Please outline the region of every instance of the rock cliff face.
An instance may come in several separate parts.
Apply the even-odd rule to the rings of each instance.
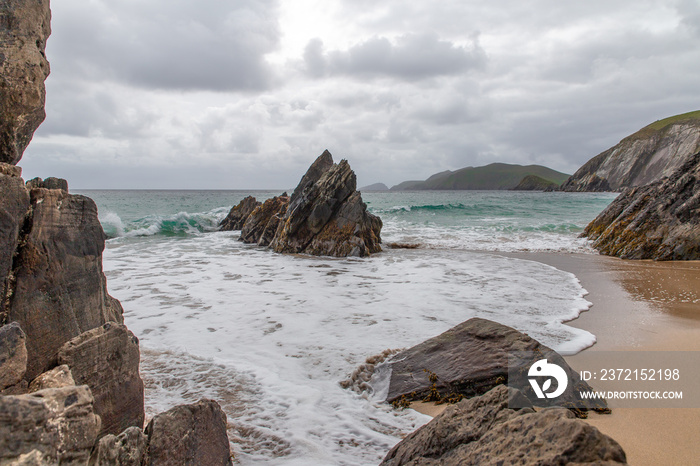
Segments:
[[[700,112],[692,112],[656,122],[623,140],[615,146],[596,156],[584,165],[561,186],[564,191],[620,191],[624,188],[642,186],[659,180],[672,174],[679,168],[694,154],[700,150]]]
[[[49,0],[0,0],[0,76],[0,162],[15,164],[20,160],[24,151],[31,140],[34,132],[45,118],[45,89],[44,82],[49,73],[49,64],[45,56],[46,41],[51,32]]]
[[[685,164],[669,177],[645,186],[628,189],[614,201],[594,220],[588,225],[582,235],[594,240],[594,246],[603,254],[629,259],[679,260],[700,260],[700,151],[686,160]]]
[[[310,167],[290,197],[285,194],[271,199],[251,210],[245,219],[241,220],[242,214],[255,205],[255,198],[246,198],[238,205],[233,207],[229,215],[222,223],[220,229],[227,230],[230,225],[241,225],[241,241],[270,247],[278,253],[298,253],[339,257],[354,256],[364,257],[380,251],[382,220],[367,211],[367,207],[356,188],[356,178],[346,159],[335,165],[331,154],[325,150]]]
[[[237,205],[232,208],[226,218],[219,223],[219,231],[224,231],[241,230],[246,220],[253,210],[262,204],[252,196],[249,196],[245,198]]]

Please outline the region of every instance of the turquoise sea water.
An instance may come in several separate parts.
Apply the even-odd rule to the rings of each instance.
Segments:
[[[499,255],[501,251],[546,251],[594,253],[578,233],[616,196],[609,194],[494,192],[414,192],[362,193],[369,209],[383,219],[383,242],[420,243],[421,249],[388,249],[369,258],[340,259],[282,255],[237,241],[238,232],[216,232],[216,226],[232,206],[249,194],[264,200],[282,191],[82,191],[98,203],[100,219],[109,238],[103,259],[110,293],[124,304],[126,325],[141,339],[141,372],[146,384],[147,411],[149,415],[204,397],[219,400],[228,417],[232,446],[239,464],[377,464],[394,444],[429,418],[412,411],[395,411],[382,401],[383,382],[373,381],[373,392],[355,393],[339,386],[368,357],[390,348],[411,347],[476,315],[515,327],[563,353],[573,353],[594,343],[595,336],[565,323],[590,307],[577,277],[541,263]]]

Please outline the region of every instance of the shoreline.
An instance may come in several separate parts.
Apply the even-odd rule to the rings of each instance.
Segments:
[[[570,326],[586,330],[596,335],[596,343],[575,355],[564,357],[574,368],[577,361],[594,351],[700,351],[700,261],[677,261],[673,262],[631,261],[594,254],[517,252],[519,253],[493,253],[502,256],[539,262],[573,274],[588,293],[584,298],[593,304],[577,318],[564,323]],[[700,409],[614,408],[612,414],[591,413],[586,421],[617,441],[625,450],[628,463],[641,466],[693,464],[700,455]],[[410,407],[424,414],[436,417],[445,407],[431,403],[413,402]]]

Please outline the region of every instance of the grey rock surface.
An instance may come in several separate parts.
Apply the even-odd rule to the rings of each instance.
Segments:
[[[619,444],[582,420],[576,419],[570,411],[562,408],[547,408],[539,412],[529,408],[514,410],[509,408],[509,400],[516,396],[513,390],[499,385],[483,395],[460,402],[448,407],[431,421],[402,440],[388,453],[381,464],[385,466],[416,465],[547,465],[582,464],[626,464],[626,456]]]
[[[647,185],[627,190],[616,199],[595,219],[587,226],[582,235],[594,241],[594,247],[603,254],[629,259],[682,260],[700,260],[700,151],[688,159],[685,164],[669,177]]]
[[[13,322],[0,328],[0,390],[3,390],[20,382],[26,372],[27,364],[26,336],[17,322]]]
[[[139,374],[140,352],[137,338],[122,324],[108,322],[100,327],[87,331],[64,344],[58,353],[58,362],[68,366],[76,383],[89,386],[94,397],[94,411],[103,419],[100,434],[117,434],[132,426],[142,428],[144,421],[144,386]]]
[[[98,443],[91,459],[91,466],[141,466],[147,449],[148,439],[144,432],[140,428],[134,427],[130,427],[118,435],[109,434],[101,438]]]
[[[152,419],[146,429],[146,433],[148,437],[148,447],[144,465],[208,465],[215,466],[232,464],[229,441],[227,435],[227,425],[226,416],[217,402],[210,400],[201,400],[195,404],[177,406],[166,412],[159,414]]]
[[[24,461],[26,465],[39,460],[41,464],[86,465],[100,428],[100,418],[93,411],[93,399],[88,386],[74,386],[56,389],[49,389],[25,395],[0,397],[0,464]]]
[[[48,0],[1,0],[0,5],[0,61],[0,162],[15,164],[20,160],[35,131],[45,118],[45,87],[44,82],[50,71],[48,62],[45,55],[46,42],[51,32],[50,25],[51,14]]]

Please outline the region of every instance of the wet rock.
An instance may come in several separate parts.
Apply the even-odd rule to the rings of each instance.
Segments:
[[[60,178],[50,177],[43,180],[37,177],[33,179],[26,182],[27,189],[35,189],[39,188],[50,189],[59,189],[68,192],[68,184],[66,180]]]
[[[88,386],[75,386],[56,389],[49,389],[25,395],[0,397],[0,463],[23,461],[27,464],[36,464],[29,461],[37,461],[41,464],[86,465],[100,427],[100,419],[93,411],[93,399]]]
[[[582,235],[594,241],[593,246],[603,254],[629,259],[682,260],[700,260],[700,179],[700,152],[692,157],[674,173],[669,177],[648,185],[627,190],[616,199],[595,219],[587,226]]]
[[[0,327],[0,390],[3,390],[20,382],[25,374],[27,365],[26,336],[18,324],[14,322],[7,325]]]
[[[49,0],[15,0],[0,2],[0,74],[0,162],[15,164],[20,160],[35,131],[44,119],[45,89],[44,82],[49,73],[49,64],[45,56],[46,41],[50,34],[50,17]]]
[[[241,232],[240,240],[246,243],[253,243],[261,246],[265,246],[269,245],[276,232],[281,217],[285,214],[290,198],[286,196],[277,196],[267,200],[262,204],[256,207],[247,218]]]
[[[226,429],[227,424],[226,417],[217,402],[210,400],[201,400],[195,404],[177,406],[166,412],[155,416],[146,428],[146,433],[148,437],[148,447],[144,465],[152,465],[170,464],[177,465],[232,465],[230,447]]]
[[[225,219],[220,222],[219,227],[219,231],[224,231],[241,230],[246,220],[256,207],[260,206],[261,202],[257,201],[254,196],[247,196],[237,205],[232,208]]]
[[[528,381],[528,370],[536,361],[547,358],[548,363],[561,366],[568,376],[570,389],[554,400],[540,400],[540,405],[563,405],[580,410],[593,409],[608,410],[604,400],[580,400],[579,392],[592,390],[558,353],[515,329],[482,318],[472,318],[435,337],[395,355],[385,366],[376,370],[391,371],[387,402],[423,400],[436,401],[443,399],[453,400],[462,397],[468,398],[483,394],[500,384],[508,383],[519,388],[531,399],[537,399]],[[513,363],[509,374],[509,357],[514,355],[522,356],[517,363]],[[509,380],[509,375],[516,379]]]
[[[43,373],[36,378],[29,384],[28,391],[31,393],[50,388],[61,388],[76,385],[69,367],[66,365],[60,365],[49,371]]]
[[[96,205],[91,199],[78,195],[71,195],[62,190],[49,190],[40,188],[31,190],[31,209],[20,235],[18,251],[13,270],[14,283],[12,297],[9,301],[9,320],[18,321],[27,336],[28,366],[25,378],[30,380],[54,366],[58,350],[64,343],[86,331],[100,326],[109,321],[122,322],[122,308],[118,301],[109,296],[106,290],[106,280],[102,270],[102,254],[105,244],[105,236],[98,218]]]
[[[141,466],[147,449],[147,437],[141,429],[136,427],[130,427],[117,436],[110,434],[105,436],[99,440],[92,457],[90,464],[94,466]]]
[[[100,434],[118,434],[130,426],[143,427],[144,417],[144,386],[139,374],[140,351],[137,338],[122,324],[110,322],[80,335],[66,343],[58,353],[58,362],[68,366],[76,383],[89,386],[94,397],[94,410],[103,419]]]
[[[523,395],[501,384],[485,394],[448,407],[430,422],[405,438],[390,451],[381,464],[387,466],[397,466],[409,464],[433,465],[534,464],[626,464],[626,456],[619,444],[583,421],[575,418],[569,410],[558,408],[547,408],[537,413],[530,407],[518,410],[509,408],[509,400]]]
[[[366,256],[381,251],[380,241],[381,220],[368,212],[360,194],[356,189],[356,178],[346,159],[334,165],[330,152],[325,151],[312,165],[302,179],[292,195],[286,214],[282,219],[274,239],[270,245],[276,252],[339,256]]]

